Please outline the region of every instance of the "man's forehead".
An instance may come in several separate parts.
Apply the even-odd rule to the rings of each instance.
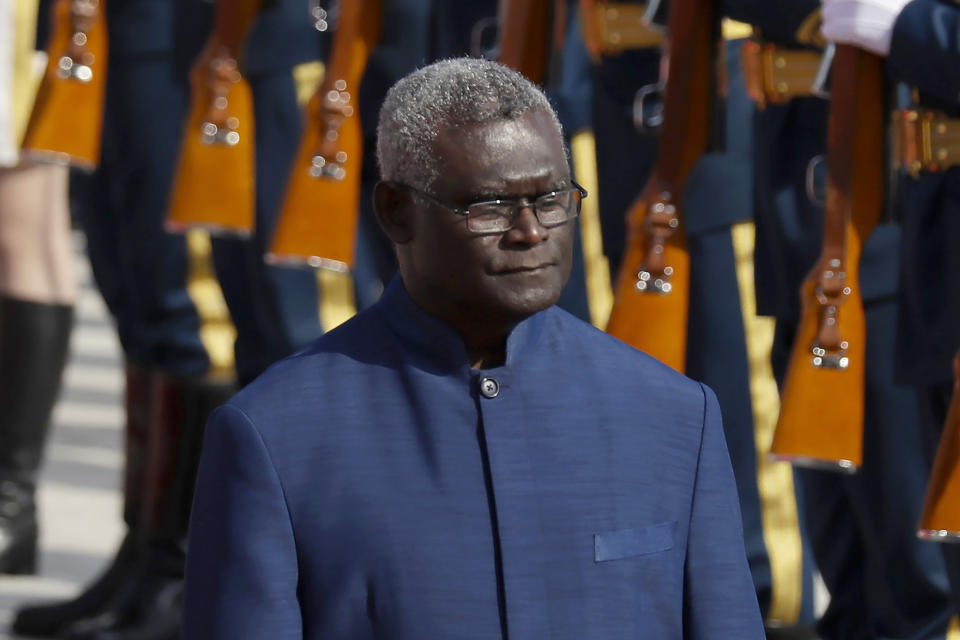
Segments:
[[[532,112],[527,112],[516,119],[500,119],[458,127],[454,126],[442,127],[433,146],[443,169],[451,169],[450,165],[495,166],[519,162],[523,163],[552,164],[555,168],[566,165],[563,143],[558,129],[550,119],[549,115]]]

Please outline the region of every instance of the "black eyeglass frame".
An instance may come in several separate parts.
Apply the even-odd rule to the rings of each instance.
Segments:
[[[406,188],[429,202],[465,218],[465,222],[469,231],[479,235],[499,233],[504,233],[514,228],[521,209],[525,207],[532,207],[539,224],[545,228],[553,228],[561,226],[578,217],[581,212],[583,199],[588,196],[588,191],[572,179],[570,188],[554,190],[538,195],[527,203],[516,200],[497,199],[473,202],[464,207],[456,207],[446,204],[430,194],[405,183],[392,181],[388,183]],[[502,205],[510,204],[512,207],[510,216],[501,216],[510,221],[505,229],[480,231],[470,228],[470,208],[479,206]],[[545,198],[568,192],[579,193],[579,198],[575,200],[575,209],[572,213],[567,210],[567,217],[563,222],[545,224],[540,217],[537,202]]]

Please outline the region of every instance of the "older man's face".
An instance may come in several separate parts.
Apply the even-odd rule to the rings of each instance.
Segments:
[[[414,238],[409,248],[412,264],[405,277],[416,277],[418,290],[430,293],[432,305],[496,320],[519,320],[555,304],[570,274],[575,219],[557,227],[543,228],[530,207],[523,207],[513,229],[498,234],[476,235],[468,230],[464,217],[425,202],[416,217]],[[497,199],[531,201],[540,194],[571,187],[569,168],[563,152],[562,141],[548,114],[534,109],[517,120],[496,122],[443,131],[435,143],[442,174],[431,190],[440,201],[461,208],[473,202]]]

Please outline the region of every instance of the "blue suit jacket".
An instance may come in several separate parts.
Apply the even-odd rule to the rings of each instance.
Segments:
[[[743,548],[738,502],[716,401],[711,391],[555,308],[530,317],[510,333],[506,365],[484,371],[470,371],[462,342],[451,328],[421,311],[395,279],[380,302],[302,352],[277,364],[213,415],[207,431],[191,523],[183,636],[186,640],[433,638],[599,639],[764,638]]]

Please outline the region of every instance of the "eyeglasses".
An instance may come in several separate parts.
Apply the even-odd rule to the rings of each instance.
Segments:
[[[571,181],[573,186],[567,189],[552,191],[538,196],[530,202],[514,200],[494,200],[471,203],[464,208],[453,207],[440,201],[429,194],[403,183],[394,183],[407,189],[434,204],[466,218],[467,229],[473,233],[482,234],[489,234],[506,232],[514,227],[521,210],[526,207],[532,207],[535,215],[540,224],[547,228],[559,226],[580,215],[582,201],[587,195],[587,191],[575,182]]]

